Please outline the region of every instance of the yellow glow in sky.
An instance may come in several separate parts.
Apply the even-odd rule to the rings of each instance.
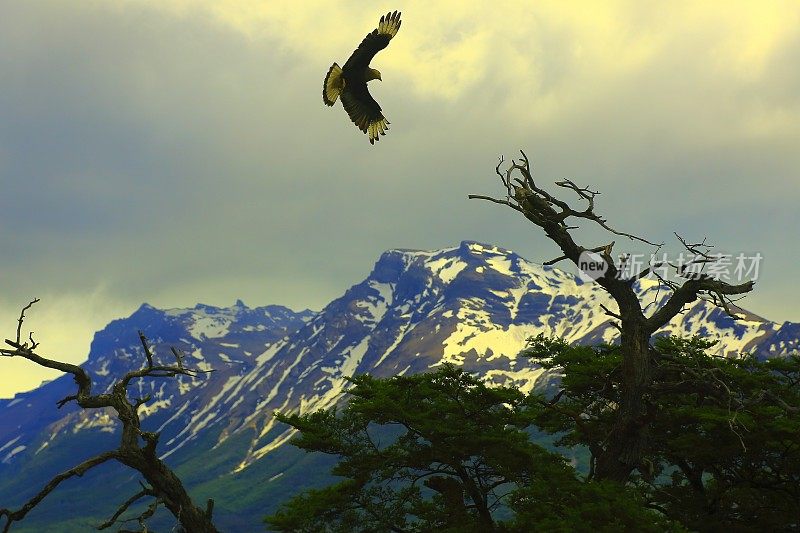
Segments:
[[[510,240],[495,244],[530,246],[529,234],[514,241],[506,218],[463,203],[468,192],[487,192],[495,157],[524,148],[537,164],[602,188],[605,211],[669,237],[678,224],[699,225],[713,239],[750,251],[763,246],[767,276],[753,297],[764,303],[752,310],[774,320],[798,320],[795,297],[784,290],[785,279],[800,276],[800,255],[783,244],[781,231],[797,227],[797,181],[800,175],[800,9],[796,1],[630,1],[300,0],[125,0],[60,2],[10,3],[0,19],[0,65],[5,76],[0,94],[0,174],[11,230],[0,226],[0,322],[7,337],[22,306],[35,296],[43,299],[29,316],[46,353],[77,363],[85,359],[92,333],[147,302],[157,306],[228,305],[241,296],[249,306],[281,302],[296,308],[322,306],[362,276],[379,252],[394,246],[451,246],[462,239]],[[369,86],[392,125],[388,137],[373,149],[338,105],[330,110],[321,101],[323,75],[334,61],[341,65],[384,13],[402,11],[401,32],[372,62],[384,79]],[[3,361],[0,397],[29,388],[54,375],[23,361]],[[630,191],[653,191],[681,205],[673,210],[667,200],[642,206],[630,201]],[[772,233],[755,228],[768,217]],[[366,204],[365,195],[383,200]]]

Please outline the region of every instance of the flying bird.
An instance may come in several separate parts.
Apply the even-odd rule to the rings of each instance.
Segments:
[[[343,106],[353,123],[363,132],[368,134],[370,143],[374,144],[388,129],[389,122],[382,113],[381,107],[369,93],[366,83],[372,80],[381,80],[381,73],[377,70],[369,67],[369,63],[378,52],[387,47],[390,41],[397,33],[401,24],[399,12],[395,11],[381,17],[377,28],[367,35],[342,68],[335,62],[330,68],[324,80],[323,93],[323,100],[326,105],[333,106],[339,96],[341,98]]]

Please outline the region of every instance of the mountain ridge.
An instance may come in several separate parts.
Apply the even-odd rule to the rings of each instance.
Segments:
[[[573,343],[613,342],[617,333],[599,304],[614,308],[612,300],[599,286],[551,266],[538,265],[507,249],[465,240],[457,246],[433,251],[392,249],[381,254],[368,276],[318,311],[295,311],[278,305],[249,308],[240,300],[228,308],[199,304],[192,308],[159,309],[144,303],[128,317],[114,320],[94,336],[85,368],[94,376],[96,392],[144,361],[137,333],[141,329],[151,342],[157,358],[171,361],[170,345],[185,351],[186,364],[212,373],[163,381],[139,381],[131,385],[131,396],[151,395],[153,399],[140,409],[144,429],[162,431],[160,451],[164,459],[179,471],[190,488],[217,497],[222,520],[232,520],[239,503],[214,494],[214,487],[236,487],[255,476],[264,484],[247,497],[260,493],[265,500],[298,472],[290,465],[303,461],[286,446],[293,433],[275,422],[273,410],[305,412],[330,407],[342,400],[348,376],[366,372],[381,377],[426,371],[445,362],[454,362],[496,384],[513,385],[527,392],[550,379],[550,375],[517,356],[529,337],[541,333],[560,336]],[[57,411],[55,402],[75,391],[70,378],[66,375],[10,400],[0,400],[0,475],[0,501],[19,501],[27,492],[13,476],[27,470],[44,479],[72,465],[59,458],[59,451],[72,450],[75,460],[114,444],[117,426],[108,413],[80,411],[73,404]],[[767,357],[796,350],[800,344],[800,324],[769,322],[753,315],[738,323],[706,302],[696,301],[660,333],[697,334],[720,341],[716,351],[728,355],[753,350]],[[640,297],[659,303],[668,295],[655,281],[644,279],[636,284]],[[290,457],[284,466],[273,464],[275,457]],[[99,479],[84,490],[102,490]],[[74,451],[75,438],[84,448]]]

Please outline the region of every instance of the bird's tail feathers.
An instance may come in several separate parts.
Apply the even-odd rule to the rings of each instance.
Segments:
[[[326,105],[331,106],[335,103],[345,86],[345,81],[342,75],[342,69],[337,63],[333,63],[328,72],[325,78],[323,90],[323,100]]]

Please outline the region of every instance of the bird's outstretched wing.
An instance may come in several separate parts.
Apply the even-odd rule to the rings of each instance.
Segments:
[[[397,33],[401,24],[399,12],[395,11],[381,17],[378,28],[366,36],[342,68],[342,77],[350,74],[359,73],[352,83],[347,83],[346,90],[341,90],[341,98],[343,106],[352,121],[360,130],[368,135],[371,145],[387,132],[389,123],[383,115],[380,105],[370,94],[367,87],[365,76],[370,62],[377,52],[387,47],[389,42]],[[326,93],[322,96],[326,103],[336,101],[332,98],[333,90],[330,95]],[[326,91],[330,80],[326,78],[325,89]]]
[[[374,56],[381,50],[387,47],[390,41],[397,33],[401,25],[400,14],[397,10],[381,17],[378,27],[366,36],[344,65],[342,70],[366,69]]]
[[[363,132],[368,134],[370,143],[373,144],[376,140],[388,130],[389,121],[383,115],[380,107],[367,90],[366,83],[341,93],[341,98],[343,106],[353,123]]]

